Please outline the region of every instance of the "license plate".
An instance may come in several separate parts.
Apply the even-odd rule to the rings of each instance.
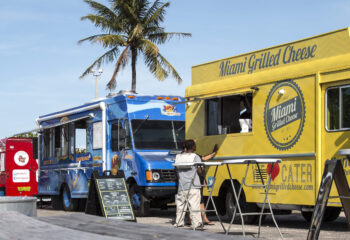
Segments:
[[[18,191],[30,191],[31,189],[31,187],[29,186],[25,186],[27,187],[17,187]]]

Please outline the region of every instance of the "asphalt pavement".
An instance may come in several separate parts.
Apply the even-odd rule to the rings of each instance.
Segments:
[[[283,235],[284,239],[306,239],[308,233],[309,225],[300,214],[300,213],[296,211],[289,215],[279,215],[275,216],[278,225]],[[319,239],[350,239],[350,232],[344,213],[341,213],[340,217],[335,221],[328,223],[324,223],[322,226]],[[151,209],[149,217],[138,217],[137,222],[139,223],[165,227],[174,228],[175,212],[175,208],[170,208],[166,210]],[[268,215],[262,225],[260,237],[262,239],[280,239],[280,235],[273,222],[271,217]],[[225,232],[214,214],[208,217],[215,225],[205,225],[203,231],[218,234],[218,240]],[[51,210],[49,206],[43,209],[38,209],[37,214],[39,218],[44,217],[64,215],[71,214],[68,212]],[[258,237],[258,225],[245,225],[246,238],[250,239]],[[234,236],[242,236],[242,224],[233,224],[230,231],[229,235]],[[229,223],[228,219],[223,218],[224,227],[227,229]],[[186,226],[181,229],[191,230],[190,226]]]

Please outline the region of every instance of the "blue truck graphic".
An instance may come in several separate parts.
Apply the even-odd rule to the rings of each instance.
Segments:
[[[185,107],[183,98],[176,96],[148,96],[126,92],[108,96],[103,99],[79,106],[39,117],[37,122],[41,130],[39,135],[40,153],[39,196],[51,196],[53,208],[69,211],[83,208],[88,194],[89,180],[93,171],[105,172],[109,170],[113,175],[122,170],[128,185],[131,198],[136,214],[140,216],[147,215],[150,206],[164,206],[173,200],[176,192],[176,175],[172,166],[175,156],[181,149],[181,143],[185,136]]]

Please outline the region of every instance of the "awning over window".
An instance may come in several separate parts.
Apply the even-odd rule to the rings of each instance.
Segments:
[[[59,119],[55,119],[47,121],[42,122],[41,125],[41,129],[53,128],[59,126],[73,122],[78,121],[83,119],[92,118],[94,117],[94,114],[92,113],[82,115],[80,114],[76,116],[69,116],[63,117]]]

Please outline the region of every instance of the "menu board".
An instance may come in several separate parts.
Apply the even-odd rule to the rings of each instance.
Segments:
[[[337,189],[348,224],[350,226],[350,191],[347,178],[343,166],[342,161],[336,159],[326,160],[322,178],[319,189],[309,230],[307,240],[312,239],[318,239],[326,209],[332,185],[333,180]]]
[[[95,179],[99,196],[100,201],[102,206],[103,214],[106,218],[113,218],[127,220],[135,220],[135,218],[124,178],[113,177],[103,178],[104,177]]]

